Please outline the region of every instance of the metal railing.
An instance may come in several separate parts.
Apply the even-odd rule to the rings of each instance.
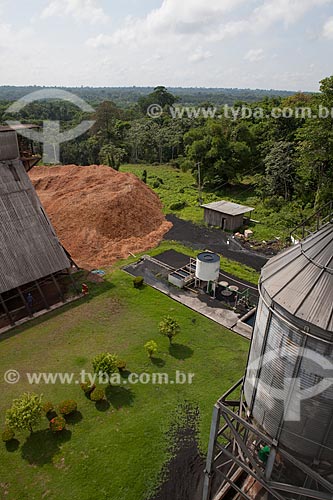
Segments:
[[[313,214],[296,227],[290,232],[290,238],[293,243],[296,243],[301,240],[305,238],[309,235],[314,233],[321,229],[323,226],[329,222],[333,222],[333,200],[332,200],[321,207]]]

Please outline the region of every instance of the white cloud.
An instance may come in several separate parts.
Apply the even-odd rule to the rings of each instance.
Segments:
[[[189,61],[194,63],[203,61],[208,59],[212,57],[212,53],[210,51],[206,50],[205,51],[202,47],[198,47],[189,57]]]
[[[106,47],[112,44],[113,38],[113,37],[109,35],[100,34],[95,37],[91,38],[86,41],[86,45],[89,47],[97,49],[97,48]]]
[[[15,40],[15,48],[20,49],[26,47],[27,41],[34,32],[33,32],[32,28],[26,28],[18,30],[13,25],[9,24],[0,23],[0,47],[6,47],[10,50],[14,47],[8,42],[11,40]]]
[[[153,10],[144,18],[127,18],[124,24],[112,36],[100,35],[87,41],[88,45],[97,48],[102,46],[116,44],[141,43],[147,43],[151,38],[174,37],[188,37],[200,35],[208,36],[219,28],[224,15],[234,10],[241,4],[246,2],[246,0],[214,0],[214,2],[209,2],[203,0],[164,0],[161,7]]]
[[[324,25],[323,30],[323,36],[328,39],[332,39],[333,41],[333,17],[330,17]]]
[[[256,62],[261,61],[264,57],[264,51],[261,47],[260,49],[250,49],[246,54],[244,57],[244,59],[249,61],[252,62]]]
[[[41,12],[41,18],[45,19],[50,17],[59,16],[72,16],[75,20],[83,22],[88,22],[92,24],[107,22],[109,19],[102,7],[98,6],[98,0],[51,0],[45,9]]]
[[[287,25],[295,23],[305,15],[309,11],[314,8],[322,6],[326,4],[332,3],[332,0],[266,0],[263,4],[256,8],[253,13],[253,20],[256,26],[264,28],[268,27],[277,22],[282,22]]]
[[[242,4],[249,4],[244,0],[215,0],[211,2],[204,0],[163,0],[161,7],[153,10],[144,18],[127,18],[123,25],[111,35],[101,34],[87,41],[88,46],[96,48],[108,46],[126,44],[148,44],[165,38],[169,43],[171,39],[192,39],[200,37],[200,43],[215,42],[249,33],[253,34],[266,31],[275,23],[282,22],[287,25],[297,22],[310,10],[333,2],[333,0],[261,0],[260,5],[255,8],[244,18],[229,20],[228,16]]]

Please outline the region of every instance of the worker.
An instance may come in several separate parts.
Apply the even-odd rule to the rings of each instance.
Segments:
[[[31,292],[29,292],[26,297],[26,302],[27,300],[28,307],[31,313],[33,313],[33,297]]]
[[[264,446],[262,445],[259,450],[258,454],[259,458],[262,462],[266,464],[268,460],[269,455],[271,451],[270,447],[266,445],[267,446]]]
[[[88,295],[89,291],[87,284],[83,283],[82,286],[82,293],[84,296]]]

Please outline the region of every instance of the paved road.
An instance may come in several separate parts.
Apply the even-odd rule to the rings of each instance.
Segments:
[[[180,242],[185,245],[200,250],[208,249],[215,252],[222,254],[223,256],[249,266],[260,271],[267,261],[267,257],[257,252],[252,252],[246,249],[228,234],[219,229],[208,228],[197,225],[191,222],[179,219],[176,215],[171,214],[166,217],[173,225],[172,229],[164,236],[164,240],[174,240]],[[229,245],[227,242],[229,239]]]

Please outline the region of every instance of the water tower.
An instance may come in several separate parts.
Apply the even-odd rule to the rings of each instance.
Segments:
[[[330,222],[294,246],[270,260],[263,269],[259,284],[260,299],[245,377],[227,392],[216,404],[214,408],[207,462],[203,500],[219,500],[227,496],[249,499],[262,498],[292,499],[303,500],[308,499],[333,500],[333,224]]]

